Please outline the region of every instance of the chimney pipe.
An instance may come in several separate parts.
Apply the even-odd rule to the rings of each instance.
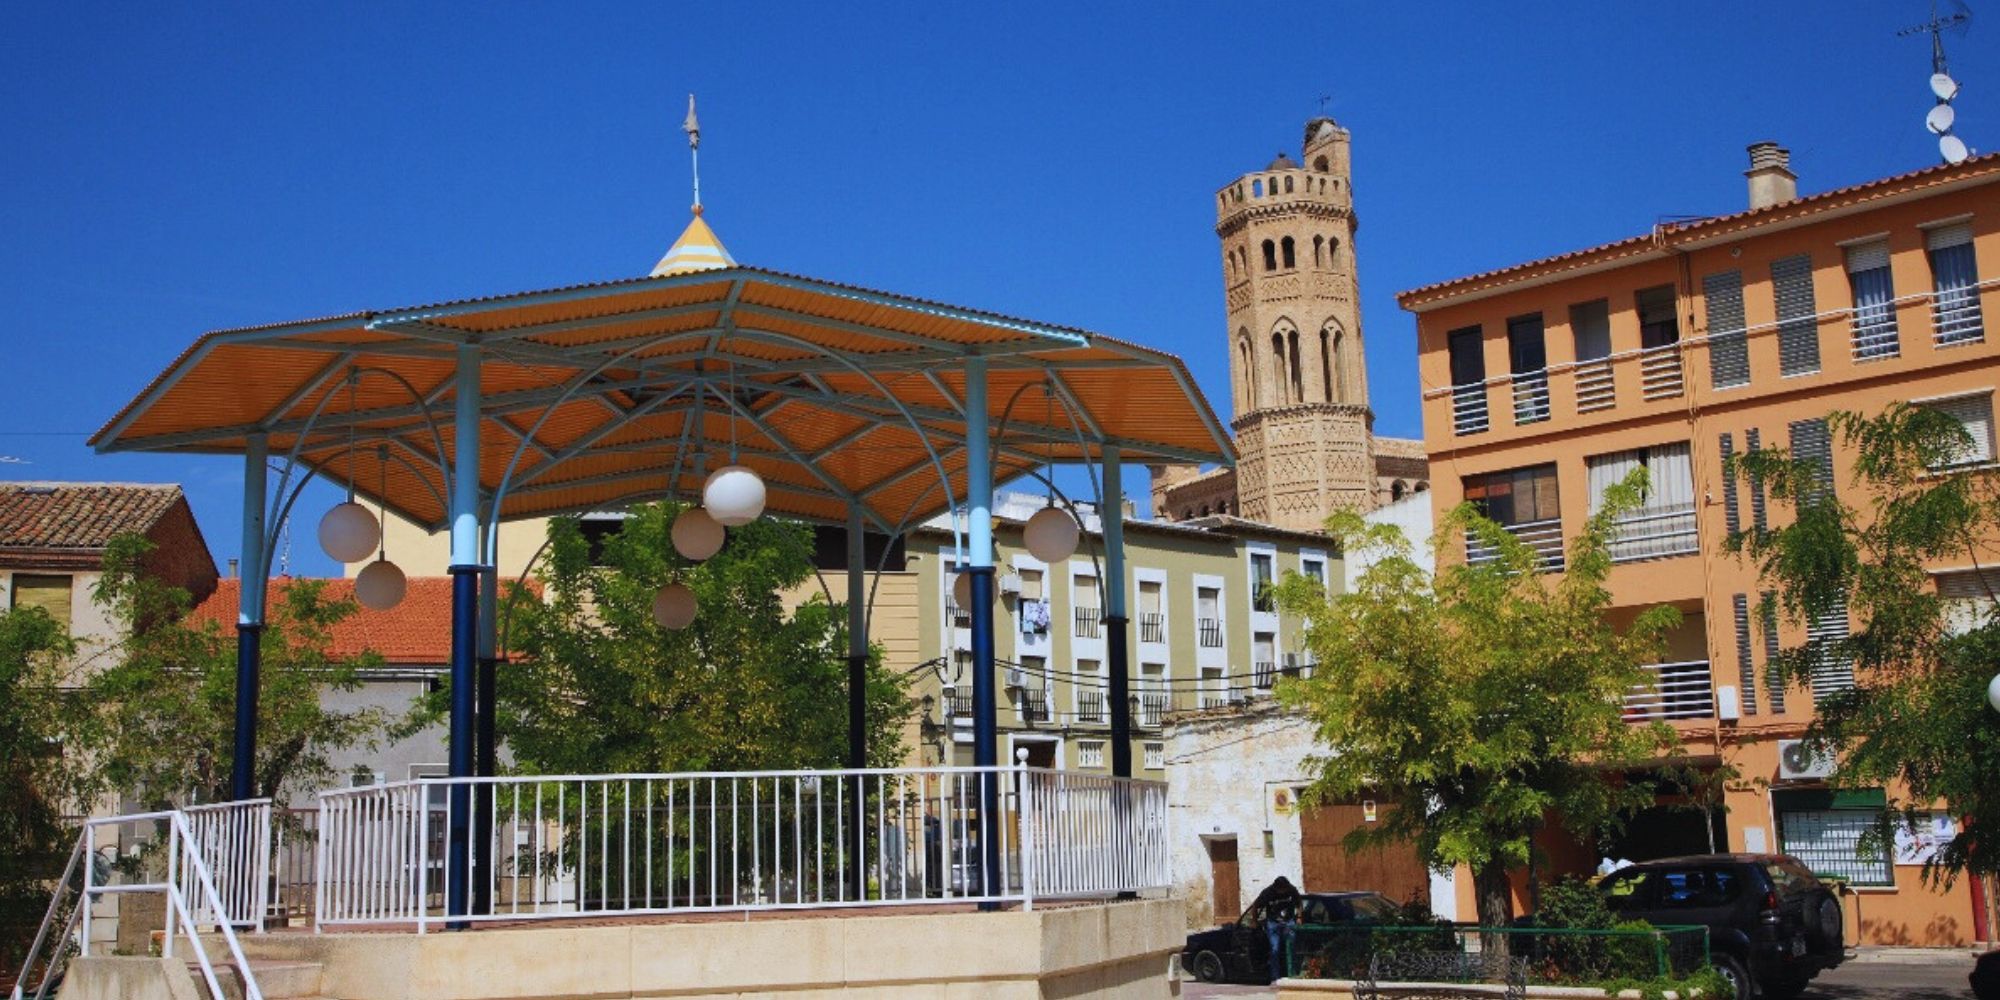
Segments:
[[[1749,146],[1750,168],[1744,174],[1748,178],[1749,208],[1755,210],[1794,200],[1798,197],[1796,175],[1789,169],[1789,150],[1783,148],[1773,141],[1760,141]]]
[[[235,578],[238,574],[238,559],[232,557],[227,560],[228,572],[227,574],[228,578]]]

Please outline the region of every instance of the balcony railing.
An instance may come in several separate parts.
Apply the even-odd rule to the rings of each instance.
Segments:
[[[1489,426],[1487,394],[1487,387],[1484,382],[1454,386],[1452,390],[1454,430],[1456,434],[1465,435],[1486,431]]]
[[[1648,401],[1681,396],[1684,390],[1684,377],[1678,343],[1646,348],[1639,352],[1641,389],[1643,398]]]
[[[1031,723],[1047,723],[1050,719],[1050,709],[1046,691],[1028,691],[1024,695],[1021,705],[1021,711],[1024,721]]]
[[[1171,695],[1163,691],[1143,692],[1139,697],[1138,724],[1147,728],[1158,728],[1162,723],[1163,718],[1171,709]]]
[[[1253,609],[1259,612],[1272,613],[1277,610],[1274,586],[1269,580],[1260,580],[1255,585],[1253,589],[1252,601]]]
[[[1978,286],[1962,285],[1938,291],[1933,301],[1932,316],[1935,343],[1943,346],[1983,341],[1983,326]]]
[[[1512,381],[1512,389],[1515,424],[1529,424],[1548,420],[1551,414],[1548,375],[1546,369],[1514,374]]]
[[[1100,634],[1100,612],[1098,608],[1092,607],[1076,607],[1074,611],[1074,620],[1073,635],[1077,637],[1090,638],[1097,638]]]
[[[1221,623],[1218,619],[1208,618],[1198,619],[1198,644],[1204,648],[1221,648],[1223,644],[1223,636]]]
[[[1579,363],[1574,370],[1574,383],[1577,409],[1580,414],[1612,408],[1616,403],[1615,378],[1611,359],[1605,359]]]
[[[1553,572],[1562,571],[1564,563],[1562,525],[1559,518],[1515,524],[1506,528],[1516,538],[1538,553],[1543,570]],[[1499,552],[1484,544],[1473,532],[1467,531],[1465,539],[1467,562],[1472,565],[1484,564],[1497,558]]]
[[[1165,641],[1164,615],[1160,613],[1145,613],[1140,616],[1139,629],[1141,642],[1159,643]]]
[[[973,698],[969,695],[950,695],[943,700],[947,714],[956,717],[969,717],[973,715]]]
[[[971,618],[969,609],[959,607],[954,603],[947,603],[946,608],[947,617],[955,628],[971,628]]]
[[[1894,309],[1888,302],[1859,306],[1851,313],[1852,333],[1852,354],[1855,360],[1872,360],[1896,357],[1900,352],[1898,329]]]
[[[1714,699],[1710,666],[1706,660],[1645,665],[1649,679],[1633,687],[1624,700],[1624,718],[1630,722],[1644,722],[1656,720],[1714,718]]]
[[[1255,661],[1253,665],[1253,685],[1257,690],[1268,691],[1274,687],[1278,675],[1275,663],[1269,661]]]
[[[1695,504],[1691,503],[1641,509],[1619,519],[1617,523],[1617,535],[1609,548],[1615,562],[1635,561],[1695,553],[1698,549]]]
[[[1223,707],[1229,703],[1227,692],[1218,688],[1212,689],[1203,689],[1200,694],[1199,704],[1202,709],[1209,709]]]
[[[1078,693],[1078,721],[1082,723],[1103,724],[1106,720],[1106,704],[1104,691],[1084,690]]]

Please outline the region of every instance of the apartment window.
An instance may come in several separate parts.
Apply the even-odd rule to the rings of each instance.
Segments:
[[[1140,663],[1139,703],[1139,721],[1142,726],[1155,727],[1160,725],[1165,714],[1169,711],[1171,694],[1166,681],[1166,663]]]
[[[1640,322],[1642,352],[1640,362],[1642,396],[1648,400],[1676,397],[1684,392],[1684,379],[1678,346],[1679,340],[1675,290],[1671,284],[1640,290],[1635,296],[1636,311]]]
[[[1599,299],[1573,305],[1568,310],[1577,362],[1575,373],[1576,406],[1579,412],[1590,412],[1615,406],[1615,387],[1612,366],[1608,299]]]
[[[1982,627],[1991,620],[2000,596],[2000,568],[1943,572],[1936,574],[1937,593],[1945,605],[1944,619],[1951,634],[1963,634]]]
[[[1095,768],[1102,769],[1105,765],[1105,742],[1101,740],[1079,740],[1077,744],[1078,758],[1078,767],[1083,768]]]
[[[1018,575],[1021,587],[1020,596],[1023,600],[1032,600],[1039,601],[1045,599],[1044,588],[1044,574],[1040,569],[1025,568],[1018,571]]]
[[[1550,415],[1546,352],[1541,313],[1509,318],[1507,329],[1515,420],[1518,425],[1546,421]]]
[[[35,574],[15,573],[12,578],[11,607],[16,608],[39,607],[67,631],[71,624],[73,577],[67,574]]]
[[[1807,420],[1791,422],[1789,428],[1791,454],[1794,459],[1813,463],[1815,468],[1814,485],[1816,489],[1831,494],[1836,489],[1830,433],[1827,421],[1821,417]]]
[[[1741,271],[1732,270],[1704,276],[1703,293],[1707,317],[1707,332],[1712,385],[1716,389],[1739,387],[1750,381]]]
[[[1555,464],[1550,464],[1464,477],[1464,497],[1488,518],[1495,521],[1542,555],[1544,568],[1558,571],[1562,565],[1562,531]],[[1475,564],[1491,560],[1496,555],[1468,533],[1467,542],[1467,559]]]
[[[1046,658],[1038,656],[1021,656],[1019,667],[1012,672],[1015,676],[1009,677],[1010,685],[1017,688],[1015,694],[1017,710],[1023,722],[1049,722],[1049,702],[1053,686],[1052,679],[1048,671]]]
[[[1845,250],[1846,264],[1854,303],[1851,318],[1854,357],[1859,360],[1893,357],[1899,354],[1899,338],[1893,302],[1894,297],[1887,240],[1876,240],[1849,246]]]
[[[1926,229],[1927,254],[1933,276],[1932,318],[1935,342],[1941,346],[1980,342],[1984,339],[1976,264],[1970,222],[1960,222]]]
[[[1166,641],[1163,605],[1163,584],[1157,581],[1140,581],[1139,586],[1139,641],[1157,643]]]
[[[1610,551],[1614,561],[1635,561],[1697,552],[1696,499],[1692,475],[1690,444],[1681,442],[1596,456],[1587,459],[1591,508],[1593,515],[1603,509],[1608,491],[1636,470],[1646,469],[1647,483],[1641,504],[1619,518]]]
[[[1149,770],[1163,770],[1165,766],[1164,749],[1164,743],[1155,741],[1150,741],[1143,744],[1143,753],[1144,767]]]
[[[1274,576],[1274,556],[1269,553],[1251,553],[1250,560],[1253,607],[1256,611],[1269,613],[1276,610],[1273,588]]]
[[[1989,391],[1922,403],[1922,407],[1951,417],[1959,424],[1968,437],[1957,452],[1944,461],[1929,467],[1934,471],[1993,463],[1995,454],[1994,441],[1992,395]]]
[[[1095,577],[1078,573],[1072,577],[1071,597],[1073,605],[1073,635],[1082,638],[1097,638],[1100,634],[1100,617]]]
[[[1453,421],[1455,433],[1462,435],[1482,432],[1488,429],[1486,376],[1481,327],[1474,326],[1453,331],[1447,335],[1450,375],[1453,386]]]
[[[1772,285],[1778,322],[1778,333],[1781,374],[1788,377],[1818,373],[1820,365],[1815,298],[1813,287],[1810,256],[1802,254],[1774,261],[1771,265]]]
[[[1301,575],[1317,583],[1324,589],[1328,583],[1325,561],[1320,559],[1311,557],[1301,557]]]
[[[1100,724],[1106,721],[1106,695],[1101,672],[1101,662],[1093,659],[1080,659],[1076,661],[1074,683],[1077,693],[1077,716],[1079,722]]]
[[[1253,636],[1252,648],[1253,670],[1253,684],[1257,689],[1267,691],[1273,687],[1276,679],[1275,646],[1275,634],[1268,632],[1255,632]]]
[[[1879,846],[1863,851],[1864,838],[1879,825],[1887,801],[1882,790],[1800,790],[1782,789],[1771,792],[1781,852],[1796,858],[1816,875],[1839,877],[1855,885],[1886,886],[1894,884],[1889,852]]]
[[[1197,591],[1197,620],[1199,645],[1206,648],[1219,648],[1223,646],[1221,617],[1220,616],[1220,592],[1218,588],[1202,587]]]
[[[1218,707],[1227,703],[1228,696],[1225,674],[1222,667],[1205,667],[1201,669],[1200,688],[1200,707],[1204,709]]]

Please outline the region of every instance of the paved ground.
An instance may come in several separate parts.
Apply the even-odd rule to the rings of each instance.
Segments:
[[[1954,955],[1950,959],[1923,965],[1868,963],[1850,963],[1819,978],[1803,996],[1807,1000],[1964,1000],[1971,996],[1965,976],[1970,972],[1970,961]],[[1221,985],[1186,982],[1182,986],[1184,1000],[1232,997],[1269,999],[1277,995],[1266,987]]]

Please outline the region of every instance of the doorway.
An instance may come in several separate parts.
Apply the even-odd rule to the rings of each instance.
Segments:
[[[1211,864],[1212,900],[1215,922],[1219,924],[1233,921],[1243,909],[1240,899],[1240,871],[1237,840],[1234,836],[1223,838],[1206,838],[1205,843]]]

